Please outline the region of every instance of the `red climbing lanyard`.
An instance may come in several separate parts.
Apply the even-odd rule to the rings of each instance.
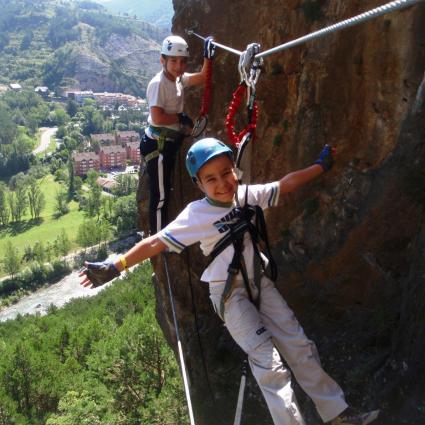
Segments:
[[[238,67],[241,79],[241,82],[233,94],[229,107],[225,122],[229,141],[238,149],[236,160],[236,166],[239,170],[243,153],[250,141],[255,139],[255,134],[258,116],[258,107],[255,99],[256,93],[255,87],[260,74],[263,61],[262,59],[256,59],[255,55],[259,53],[260,45],[256,43],[249,44],[246,50],[241,54]],[[235,116],[242,103],[247,98],[247,110],[248,122],[244,129],[237,133],[235,131]]]
[[[198,117],[194,125],[192,132],[192,137],[198,137],[204,132],[208,122],[208,115],[209,107],[211,100],[212,74],[212,60],[208,60],[206,66],[206,77],[204,85],[204,90],[201,105],[200,112]]]
[[[244,129],[237,134],[235,131],[235,116],[243,101],[245,100],[247,92],[247,86],[245,82],[241,82],[233,94],[229,107],[225,123],[227,130],[227,134],[230,141],[234,146],[238,147],[242,140],[248,133],[251,135],[251,139],[254,139],[258,115],[258,107],[254,97],[248,104],[248,123]],[[253,96],[251,92],[251,97]]]

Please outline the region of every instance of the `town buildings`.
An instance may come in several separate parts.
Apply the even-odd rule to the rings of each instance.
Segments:
[[[146,100],[128,94],[104,92],[97,93],[90,90],[86,91],[73,90],[75,91],[66,91],[66,97],[75,101],[80,104],[84,103],[85,99],[94,99],[100,108],[112,110],[122,107],[130,109],[142,109],[146,107]]]
[[[140,151],[139,147],[140,141],[140,134],[134,131],[119,131],[114,133],[100,134],[92,134],[90,138],[93,143],[92,152],[74,153],[72,158],[75,175],[84,176],[91,169],[98,171],[104,171],[123,170],[128,163],[134,165],[139,165],[140,161]]]

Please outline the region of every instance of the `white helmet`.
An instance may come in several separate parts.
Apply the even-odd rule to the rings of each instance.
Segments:
[[[172,35],[165,38],[162,44],[161,53],[166,56],[172,56],[189,57],[189,51],[187,42],[181,37]]]

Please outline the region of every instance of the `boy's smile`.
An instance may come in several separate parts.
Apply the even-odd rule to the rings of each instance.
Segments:
[[[234,163],[227,155],[223,154],[210,160],[204,165],[200,169],[198,173],[198,185],[208,198],[221,203],[232,203],[238,187],[238,180],[234,168]]]
[[[174,81],[178,78],[182,76],[186,69],[187,63],[187,57],[180,57],[170,56],[165,58],[161,57],[161,63],[163,64],[166,75],[170,80]]]

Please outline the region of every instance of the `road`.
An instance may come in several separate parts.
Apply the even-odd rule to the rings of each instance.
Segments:
[[[47,128],[43,127],[45,128],[40,128],[41,133],[40,144],[37,148],[33,150],[33,154],[37,154],[42,152],[46,150],[49,147],[51,139],[56,133],[57,131],[57,127]]]

